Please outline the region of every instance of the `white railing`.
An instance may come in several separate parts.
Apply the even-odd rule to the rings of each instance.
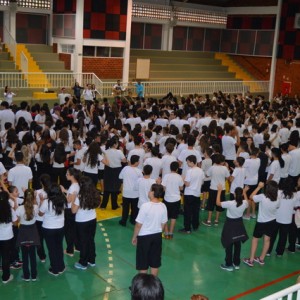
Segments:
[[[0,81],[3,86],[8,85],[12,88],[16,89],[29,88],[44,88],[52,89],[50,88],[73,87],[76,80],[79,82],[81,86],[85,86],[87,84],[94,84],[97,90],[101,93],[103,88],[103,84],[101,80],[93,73],[73,73],[69,72],[63,73],[47,73],[25,72],[0,72]]]
[[[261,299],[262,300],[284,300],[282,299],[291,300],[300,300],[300,283],[297,284],[285,289],[271,295]]]
[[[267,93],[269,89],[269,81],[167,81],[153,82],[141,82],[144,86],[144,93],[145,97],[154,97],[158,96],[167,95],[170,91],[174,95],[178,96],[182,96],[196,93],[201,95],[208,94],[212,94],[215,92],[221,91],[224,93],[242,93],[244,96],[248,91],[252,93]],[[102,93],[103,97],[108,97],[112,95],[112,88],[115,82],[103,82],[103,91]],[[130,83],[123,83],[124,87],[128,87],[128,88],[133,90],[134,95],[135,87]]]
[[[23,73],[28,73],[28,59],[26,55],[25,55],[23,51],[21,53],[21,69]]]
[[[4,34],[4,41],[3,41],[6,45],[11,55],[14,59],[15,62],[16,60],[16,56],[17,44],[15,40],[12,36],[8,29],[4,26],[3,32]]]

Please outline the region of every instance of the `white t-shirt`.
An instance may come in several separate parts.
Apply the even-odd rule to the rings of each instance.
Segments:
[[[36,201],[39,208],[40,204],[40,195],[42,195],[43,199],[47,199],[47,193],[42,189],[40,189],[36,191]],[[36,220],[39,221],[43,221],[43,216],[39,216],[37,213]]]
[[[42,227],[48,229],[59,229],[64,227],[64,212],[62,211],[63,212],[59,215],[56,215],[56,213],[52,206],[52,202],[46,199],[47,200],[44,200],[39,210],[42,213],[44,213]]]
[[[243,204],[238,207],[237,208],[237,204],[236,200],[231,200],[233,201],[227,201],[221,202],[221,207],[227,209],[226,214],[227,217],[231,219],[235,219],[240,218],[242,217],[245,210],[248,206],[248,202],[247,200],[243,200]]]
[[[106,153],[106,159],[107,159],[109,163],[109,167],[112,168],[118,168],[122,166],[121,162],[125,157],[122,151],[117,149],[109,148],[111,149],[106,150],[105,155]]]
[[[201,193],[201,187],[204,181],[204,173],[202,169],[198,167],[192,167],[194,168],[189,168],[186,173],[185,179],[185,182],[189,182],[189,186],[186,186],[184,191],[184,195],[191,195],[197,197],[199,197]]]
[[[70,100],[71,96],[71,95],[67,93],[60,93],[58,94],[59,104],[61,105],[65,104],[65,99],[67,96]]]
[[[202,162],[201,167],[205,175],[205,177],[204,181],[209,181],[212,179],[206,175],[208,174],[206,174],[208,170],[212,165],[212,160],[209,158],[205,158]]]
[[[225,166],[219,165],[214,165],[210,168],[209,168],[206,174],[209,177],[211,177],[211,181],[210,188],[212,190],[218,190],[218,185],[221,184],[222,184],[223,188],[224,191],[225,189],[225,181],[230,175],[229,171]]]
[[[6,173],[6,170],[3,164],[2,163],[1,161],[0,164],[0,176]]]
[[[224,155],[226,160],[235,160],[236,158],[236,148],[235,143],[236,145],[236,141],[233,137],[225,135],[222,137],[222,141],[223,155]]]
[[[200,153],[200,152],[195,149],[188,149],[181,151],[180,156],[179,154],[178,160],[182,162],[182,175],[185,176],[188,169],[188,164],[187,166],[186,158],[191,155],[192,155],[196,156],[197,160],[197,163],[200,163],[202,160]]]
[[[273,175],[272,181],[273,180],[278,183],[279,183],[280,179],[281,170],[279,161],[278,160],[274,160],[269,167],[268,172],[267,178],[269,178],[269,177],[272,173]]]
[[[96,165],[92,167],[89,163],[88,165],[89,157],[89,155],[87,155],[85,164],[84,165],[84,169],[83,171],[87,173],[96,174],[98,174],[98,164],[99,163],[103,160],[103,156],[99,154],[98,155],[98,162]]]
[[[7,109],[3,109],[5,110],[0,110],[0,120],[1,130],[5,130],[5,123],[9,123],[8,122],[12,124],[12,128],[14,128],[15,122],[15,114],[11,111],[13,110]]]
[[[288,176],[288,171],[290,166],[291,160],[291,156],[287,153],[286,153],[282,155],[282,158],[284,162],[284,167],[280,169],[280,177],[283,178],[287,178]]]
[[[139,209],[142,205],[143,204],[150,201],[148,195],[151,189],[151,186],[157,182],[154,179],[150,178],[146,178],[142,177],[144,178],[139,178],[137,182],[139,198],[138,203],[138,207]]]
[[[162,226],[168,221],[167,214],[167,210],[165,204],[161,203],[162,202],[157,203],[151,202],[144,203],[141,207],[137,216],[136,221],[137,223],[142,224],[142,226],[139,232],[138,236],[143,236],[162,232]]]
[[[182,177],[179,174],[175,173],[169,173],[171,174],[167,174],[163,177],[162,184],[165,188],[165,193],[164,200],[171,203],[174,202],[180,201],[181,197],[180,192],[180,188],[182,188],[184,184]]]
[[[281,140],[281,144],[287,143],[289,139],[290,133],[289,129],[284,127],[285,128],[281,128],[279,131],[279,135]]]
[[[80,208],[80,202],[78,197],[76,197],[74,204],[77,206],[79,206],[78,210],[75,216],[75,222],[87,222],[96,219],[96,213],[95,209],[84,209]]]
[[[256,195],[252,198],[255,203],[259,203],[258,216],[257,221],[261,223],[265,223],[276,219],[276,214],[278,206],[279,208],[279,204],[278,197],[276,201],[272,201],[263,194],[259,194],[261,195]]]
[[[21,116],[22,117],[23,117],[29,126],[33,120],[31,114],[27,111],[23,110],[19,110],[18,112],[17,110],[16,117],[16,124]]]
[[[239,155],[239,157],[243,157],[246,161],[246,159],[250,159],[250,156],[248,152],[240,152]]]
[[[11,223],[17,221],[17,217],[15,212],[12,208],[11,210],[12,216],[12,222],[11,222],[9,223],[0,223],[0,241],[4,241],[12,239],[14,235],[13,232],[12,226],[13,224]]]
[[[83,161],[84,153],[85,153],[87,149],[84,147],[78,150],[76,150],[74,158],[74,162],[77,162],[78,159],[80,159],[80,165],[74,165],[74,168],[78,170],[83,171],[84,169],[85,163]]]
[[[8,175],[8,181],[13,185],[17,187],[19,192],[19,196],[23,198],[24,194],[23,188],[28,189],[28,184],[29,182],[32,178],[33,177],[31,169],[23,164],[17,164],[16,166],[9,170]]]
[[[139,163],[138,167],[141,171],[143,168],[143,164],[145,152],[143,148],[135,148],[129,152],[128,157],[128,162],[130,162],[130,160],[131,156],[135,155],[139,156]]]
[[[293,198],[289,199],[285,198],[285,197],[282,191],[280,190],[278,193],[279,206],[276,212],[276,222],[282,224],[290,224],[293,222],[292,221],[294,210],[295,205],[296,207],[296,203],[298,196],[295,192]]]
[[[38,213],[38,206],[36,205],[34,205],[34,214],[32,220],[28,221],[26,220],[26,216],[25,209],[24,205],[20,206],[19,206],[16,211],[16,215],[19,217],[20,223],[20,224],[25,225],[30,225],[35,224],[36,220],[36,217]]]
[[[144,161],[144,166],[147,165],[151,165],[153,169],[151,174],[150,176],[151,178],[156,180],[159,177],[161,168],[162,168],[162,162],[160,158],[156,157],[150,157]]]
[[[291,157],[291,160],[289,168],[289,175],[294,176],[294,177],[299,175],[300,171],[300,149],[298,148],[291,150],[289,153]]]
[[[77,197],[80,190],[79,184],[77,183],[72,183],[69,188],[67,192],[67,198],[70,195],[75,194],[76,198]],[[69,208],[71,208],[72,204],[73,203],[68,203],[67,206]]]
[[[136,167],[129,166],[125,166],[122,170],[119,175],[119,179],[123,180],[123,197],[130,198],[138,198],[139,195],[138,190],[137,183],[138,179],[143,177],[143,175],[140,169]]]
[[[258,172],[260,165],[260,160],[259,158],[251,159],[253,158],[245,160],[245,162],[243,166],[245,168],[246,172],[245,176],[246,176],[244,184],[247,185],[256,185],[258,182]]]
[[[167,154],[166,154],[162,157],[161,161],[162,165],[162,177],[163,179],[165,175],[171,173],[170,166],[171,163],[175,161],[177,161],[175,156]]]
[[[236,167],[233,172],[232,175],[234,178],[231,184],[230,191],[230,193],[235,193],[235,189],[238,187],[242,188],[244,187],[245,173],[246,172],[244,168],[242,167]]]

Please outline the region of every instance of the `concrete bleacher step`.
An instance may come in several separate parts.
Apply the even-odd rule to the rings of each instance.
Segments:
[[[228,67],[227,66],[213,65],[202,65],[194,64],[196,65],[186,64],[171,64],[173,65],[167,64],[151,64],[151,70],[154,71],[222,71],[226,72],[228,71]],[[130,69],[134,69],[132,68],[136,65],[132,65],[134,64],[130,65]]]
[[[14,69],[15,67],[15,63],[13,61],[7,60],[0,60],[0,68],[1,70],[6,69]]]
[[[0,54],[0,60],[8,60],[12,61],[12,59],[9,54],[8,52],[4,52],[4,50],[2,50],[2,52]]]
[[[155,57],[146,57],[150,59],[150,64],[154,63],[157,64],[167,64],[165,63],[172,64],[197,64],[202,65],[200,64],[211,65],[221,65],[221,61],[219,60],[208,58],[196,58],[187,56],[178,58],[179,57],[159,57],[153,56]],[[130,62],[132,63],[136,63],[137,58],[141,58],[144,59],[141,57],[131,57]]]
[[[38,64],[42,71],[50,70],[65,70],[64,66],[65,68],[64,62],[60,61],[37,61]]]
[[[48,45],[38,44],[26,44],[26,46],[29,52],[33,53],[37,52],[38,53],[42,52],[47,53],[53,53],[53,47]]]
[[[145,57],[149,56],[154,57],[180,57],[184,58],[187,56],[187,52],[183,51],[170,51],[152,50],[131,50],[130,55],[132,57],[136,56],[141,57]],[[210,52],[188,52],[188,57],[193,58],[210,58],[214,59],[214,53]]]

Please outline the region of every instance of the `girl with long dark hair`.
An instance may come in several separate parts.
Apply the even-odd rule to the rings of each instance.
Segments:
[[[92,180],[88,177],[84,176],[79,181],[80,190],[78,195],[75,200],[72,204],[72,212],[76,214],[75,219],[80,252],[80,257],[79,261],[75,264],[75,268],[85,270],[89,266],[94,267],[95,265],[96,251],[95,246],[96,218],[96,213],[95,209],[99,207],[100,203],[100,196],[94,185]]]
[[[58,183],[58,178],[59,180],[60,185],[62,185],[66,188],[68,184],[66,178],[66,171],[65,167],[66,155],[65,146],[62,142],[57,144],[53,154],[53,158],[52,177],[53,182]]]
[[[72,183],[67,191],[62,185],[61,188],[62,192],[65,193],[67,200],[67,205],[65,211],[65,221],[64,228],[65,236],[67,247],[64,253],[69,256],[73,257],[74,253],[74,245],[78,249],[77,241],[76,237],[75,220],[75,215],[72,213],[71,208],[72,204],[75,200],[78,195],[80,189],[79,185],[79,181],[82,173],[78,170],[73,168],[68,168],[66,175],[67,180]]]
[[[47,193],[47,199],[41,200],[39,211],[39,216],[44,216],[43,221],[43,234],[47,245],[50,262],[50,267],[48,271],[52,276],[57,276],[65,271],[65,267],[63,255],[63,247],[64,225],[64,210],[66,201],[66,197],[65,197],[57,183],[53,183],[49,189]]]
[[[107,163],[102,152],[98,143],[96,142],[92,142],[89,146],[83,157],[83,161],[85,164],[83,172],[84,176],[90,177],[96,187],[98,180],[98,166],[100,162],[107,164]]]
[[[279,184],[281,176],[281,168],[284,168],[284,165],[285,163],[281,156],[281,150],[278,148],[272,148],[271,151],[273,160],[269,167],[269,169],[267,177],[267,182],[271,181],[272,180],[278,183]]]
[[[122,167],[122,163],[126,163],[126,159],[122,151],[118,149],[119,142],[117,137],[113,137],[107,142],[106,158],[109,164],[105,166],[104,173],[104,191],[103,200],[101,206],[102,210],[106,208],[110,196],[111,198],[111,205],[113,210],[119,208],[117,202],[118,193],[119,193],[121,185],[121,180],[119,179],[119,175],[121,171]]]
[[[6,191],[1,191],[0,194],[0,255],[2,262],[2,282],[5,284],[12,280],[13,280],[13,276],[10,272],[10,261],[11,253],[13,249],[13,245],[12,241],[13,237],[13,232],[12,225],[13,223],[17,224],[17,217],[15,213],[12,209],[9,202],[9,195]]]
[[[36,281],[37,276],[36,255],[36,246],[38,246],[40,242],[38,233],[36,225],[36,217],[38,213],[38,207],[35,203],[35,197],[33,189],[27,189],[24,194],[24,205],[18,207],[16,211],[16,215],[18,216],[20,224],[18,236],[17,241],[17,245],[21,247],[23,264],[23,275],[22,279],[25,281],[29,281],[31,276],[31,281]],[[30,272],[29,269],[29,263],[30,265]]]
[[[245,210],[248,207],[247,188],[243,190],[240,186],[236,188],[234,194],[234,200],[230,201],[221,202],[222,185],[219,185],[216,203],[219,206],[227,209],[226,216],[226,220],[223,228],[221,240],[222,244],[225,249],[225,264],[221,264],[221,269],[228,271],[232,271],[235,269],[239,269],[240,265],[241,242],[248,240],[248,236],[244,226],[242,217]]]

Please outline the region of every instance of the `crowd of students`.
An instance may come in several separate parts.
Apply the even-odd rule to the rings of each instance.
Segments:
[[[270,102],[259,96],[226,95],[220,92],[210,96],[190,95],[186,98],[177,99],[171,93],[159,100],[151,98],[124,99],[118,96],[111,104],[108,100],[86,100],[81,103],[66,96],[65,102],[52,106],[35,104],[30,108],[25,100],[18,106],[2,101],[0,113],[0,138],[2,151],[0,161],[1,188],[0,197],[0,247],[4,284],[12,280],[9,269],[23,267],[23,280],[37,279],[36,251],[41,262],[45,262],[46,256],[44,241],[47,247],[50,263],[49,274],[57,276],[65,271],[64,254],[73,256],[75,251],[80,251],[80,260],[74,265],[78,270],[95,266],[96,253],[94,240],[96,227],[96,208],[106,209],[110,198],[112,210],[121,209],[117,202],[118,194],[122,193],[122,216],[119,222],[120,226],[127,226],[127,221],[134,225],[132,244],[137,246],[136,267],[142,274],[149,271],[156,276],[161,263],[162,236],[168,241],[174,238],[176,221],[181,210],[181,200],[183,195],[183,228],[179,229],[179,233],[190,234],[199,229],[201,223],[208,227],[219,226],[221,212],[227,208],[226,219],[221,238],[226,254],[225,263],[220,267],[230,272],[240,267],[241,243],[249,239],[242,220],[257,219],[249,258],[244,258],[244,263],[252,267],[255,262],[264,265],[266,255],[270,255],[278,234],[279,239],[276,249],[276,256],[282,256],[288,240],[288,251],[295,253],[300,241],[299,219],[300,205],[300,183],[298,179],[300,172],[300,122],[299,99],[278,97]],[[264,246],[260,256],[256,256],[257,243],[264,236]],[[200,221],[200,210],[207,209],[207,218]],[[231,200],[226,202],[225,193],[228,184]],[[62,249],[64,236],[66,241],[66,250]],[[22,253],[22,261],[19,256],[20,248]]]

